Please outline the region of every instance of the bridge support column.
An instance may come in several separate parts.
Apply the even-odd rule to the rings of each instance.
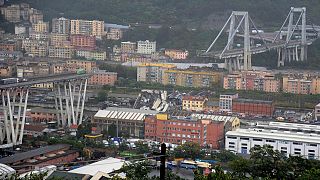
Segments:
[[[56,98],[55,102],[56,108],[59,112],[58,114],[59,118],[57,119],[61,120],[58,124],[63,127],[69,127],[72,125],[78,125],[82,124],[84,106],[86,94],[87,83],[87,79],[82,79],[80,80],[74,80],[62,82],[55,83],[55,85],[54,89],[56,93]],[[60,90],[63,89],[63,92]]]
[[[15,88],[11,89],[7,89],[1,90],[2,105],[3,115],[3,119],[1,119],[2,123],[1,128],[0,138],[1,144],[5,143],[9,145],[17,145],[22,144],[24,127],[26,119],[27,102],[28,100],[29,88]]]

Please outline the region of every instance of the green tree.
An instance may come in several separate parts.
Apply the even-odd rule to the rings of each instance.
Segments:
[[[203,156],[201,149],[199,144],[194,142],[187,142],[179,146],[177,146],[174,150],[174,156],[177,158],[189,158],[193,159],[198,158]]]
[[[128,163],[124,164],[122,168],[121,167],[120,172],[124,172],[126,174],[126,178],[130,180],[149,180],[148,175],[151,171],[151,166],[149,166],[149,162],[147,161],[138,161],[140,162]]]
[[[320,169],[312,168],[312,169],[304,171],[301,175],[302,176],[300,176],[295,179],[300,180],[318,180],[320,176]]]
[[[149,152],[149,148],[147,144],[146,144],[142,141],[139,141],[135,142],[136,147],[136,151],[138,154],[142,154],[147,153]]]
[[[102,90],[101,90],[98,92],[97,99],[100,103],[101,102],[106,101],[108,96],[106,91]]]
[[[84,123],[78,126],[77,133],[77,137],[80,138],[85,136],[83,135],[90,134],[91,134],[92,128],[92,127],[91,123],[85,122],[87,123]]]

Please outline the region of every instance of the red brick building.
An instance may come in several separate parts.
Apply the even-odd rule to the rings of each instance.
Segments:
[[[101,70],[97,71],[95,71],[93,76],[89,79],[89,85],[101,85],[101,86],[105,85],[109,85],[113,86],[117,80],[117,73],[113,72],[108,72]]]
[[[71,146],[66,144],[57,144],[55,145],[51,145],[39,148],[29,151],[15,154],[11,156],[5,157],[0,159],[0,163],[2,163],[12,167],[19,173],[22,173],[30,171],[34,169],[34,167],[39,167],[39,168],[50,165],[57,165],[69,163],[73,161],[78,157],[79,157],[79,152],[75,150],[70,150]]]
[[[96,38],[94,36],[84,35],[77,34],[75,35],[71,35],[70,39],[71,43],[71,46],[73,46],[77,49],[85,49],[92,50],[96,48]]]
[[[235,99],[234,101],[233,99],[232,112],[239,113],[244,113],[250,115],[257,115],[272,116],[274,111],[274,103],[271,101],[265,101],[249,99]]]
[[[146,117],[145,122],[145,139],[149,139],[161,142],[164,142],[176,144],[182,144],[189,141],[193,142],[198,143],[202,146],[208,146],[214,149],[218,149],[223,146],[224,136],[224,121],[216,121],[203,119],[203,120],[178,119],[169,119],[167,115],[159,114],[155,116],[150,116]]]

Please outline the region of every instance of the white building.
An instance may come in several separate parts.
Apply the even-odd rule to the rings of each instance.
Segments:
[[[278,130],[266,129],[260,129],[238,129],[235,131],[230,131],[226,133],[225,144],[225,149],[239,153],[250,154],[250,149],[255,146],[259,146],[268,145],[272,146],[274,150],[277,150],[287,155],[297,155],[305,157],[305,158],[314,159],[314,158],[319,159],[320,151],[320,135],[312,133],[298,132]]]
[[[238,94],[227,94],[223,95],[220,95],[219,104],[220,111],[226,112],[230,112],[232,109],[232,103],[233,99],[234,99],[238,98]]]
[[[319,104],[315,106],[315,118],[317,121],[320,120],[320,102]]]
[[[148,40],[144,41],[138,41],[137,44],[137,53],[144,54],[151,54],[155,52],[156,52],[156,44],[155,40],[154,42],[152,42]]]

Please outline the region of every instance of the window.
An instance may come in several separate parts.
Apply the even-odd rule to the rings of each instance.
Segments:
[[[247,144],[245,143],[240,144],[243,146],[247,146]]]
[[[235,146],[233,145],[229,145],[229,148],[235,148]]]
[[[308,146],[318,147],[317,146],[317,144],[308,144]]]
[[[302,145],[302,143],[300,142],[293,142],[294,145]]]
[[[249,138],[240,138],[240,140],[249,140]]]
[[[262,141],[262,139],[253,139],[253,141]]]
[[[294,151],[300,151],[302,150],[298,148],[294,148]]]
[[[235,142],[229,142],[229,144],[233,144],[234,146]]]
[[[237,139],[237,137],[229,136],[226,137],[229,139]]]
[[[270,142],[274,143],[276,141],[267,139],[266,142]]]

